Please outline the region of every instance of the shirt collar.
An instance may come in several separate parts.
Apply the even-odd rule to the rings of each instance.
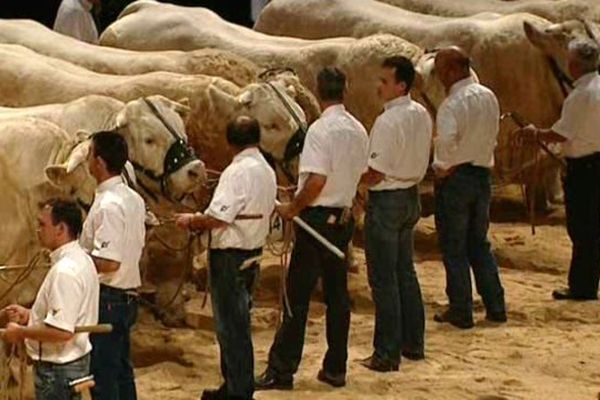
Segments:
[[[321,117],[324,117],[330,115],[342,113],[346,111],[345,105],[341,104],[336,104],[328,107],[322,112]]]
[[[472,84],[476,83],[474,78],[471,76],[467,77],[454,83],[451,87],[449,92],[449,96],[454,94],[461,89]]]
[[[243,150],[234,156],[233,161],[238,161],[244,158],[249,157],[255,157],[261,154],[257,147],[251,147]]]
[[[50,253],[50,257],[52,264],[56,263],[67,254],[72,251],[72,250],[78,246],[78,242],[75,240],[64,244]]]
[[[590,72],[582,76],[572,83],[574,87],[583,86],[587,85],[589,82],[598,76],[598,72],[594,71],[595,72]]]
[[[399,106],[404,105],[410,103],[411,99],[410,94],[405,95],[397,97],[389,101],[384,104],[384,109],[387,110],[396,106]]]
[[[120,176],[115,176],[108,179],[100,184],[96,189],[96,193],[101,193],[106,191],[118,185],[123,183],[122,177],[119,175]]]
[[[87,11],[91,11],[93,4],[88,0],[79,0],[80,4],[84,7],[82,8],[86,9]]]

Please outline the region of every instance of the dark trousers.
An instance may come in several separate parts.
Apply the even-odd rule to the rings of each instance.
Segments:
[[[567,159],[568,166],[564,182],[565,201],[568,233],[573,245],[568,281],[570,290],[575,297],[588,298],[596,298],[597,294],[600,275],[600,154],[596,153],[592,155],[576,159]]]
[[[414,228],[420,216],[420,205],[418,189],[415,187],[391,191],[370,191],[365,223],[366,239],[366,252],[369,282],[375,307],[375,328],[373,344],[376,356],[380,359],[394,363],[399,363],[402,350],[414,353],[424,353],[424,333],[425,325],[424,308],[419,284],[413,262],[414,238]]]
[[[470,266],[473,270],[477,291],[481,296],[488,313],[505,313],[504,291],[500,281],[498,267],[492,252],[487,236],[489,225],[489,209],[491,198],[491,177],[488,169],[467,165],[461,165],[452,174],[437,185],[435,200],[435,218],[446,274],[446,292],[448,296],[451,311],[462,317],[472,318],[472,294]]]
[[[284,313],[283,322],[277,333],[269,354],[269,369],[283,379],[291,379],[298,368],[302,355],[309,304],[311,295],[319,277],[321,276],[326,305],[326,334],[328,349],[323,362],[323,369],[330,374],[345,374],[346,370],[348,335],[350,320],[350,308],[347,284],[347,260],[341,260],[303,230],[297,227],[295,244],[291,257],[288,276],[286,283],[292,314]],[[304,210],[300,217],[342,251],[346,249],[351,238],[354,222],[328,224],[331,215],[339,215],[339,209],[329,209],[321,207],[312,207]]]
[[[217,338],[220,349],[221,372],[225,382],[223,388],[229,399],[252,399],[254,388],[254,363],[250,316],[252,290],[258,276],[258,262],[247,268],[240,269],[244,261],[261,254],[260,249],[252,251],[231,249],[225,250],[211,249],[209,253],[210,279],[213,313],[215,321]]]
[[[36,400],[81,400],[81,395],[74,392],[70,387],[70,382],[88,376],[90,372],[90,355],[88,354],[83,357],[70,363],[62,364],[56,364],[45,362],[34,362],[34,376]]]
[[[137,297],[129,295],[124,291],[101,285],[100,290],[100,300],[99,323],[111,324],[114,328],[110,334],[96,334],[90,336],[93,348],[91,362],[91,371],[94,376],[96,385],[93,390],[93,396],[95,400],[137,400],[133,369],[130,359],[130,332],[137,319],[138,307]]]

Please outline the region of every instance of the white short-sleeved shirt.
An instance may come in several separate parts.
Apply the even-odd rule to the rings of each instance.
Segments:
[[[39,290],[31,310],[29,319],[28,326],[39,326],[45,324],[61,330],[73,333],[76,326],[93,325],[98,324],[99,294],[99,282],[95,266],[92,259],[80,246],[77,242],[73,241],[62,246],[51,253],[52,265]],[[92,347],[90,343],[88,333],[77,333],[69,341],[61,343],[42,343],[40,350],[40,342],[27,339],[25,343],[28,355],[34,360],[63,364],[76,360],[89,353]]]
[[[211,230],[211,249],[226,249],[230,248],[250,250],[256,249],[264,246],[269,230],[270,217],[274,209],[277,192],[276,177],[274,172],[257,148],[249,148],[242,151],[235,156],[229,166],[223,171],[211,202],[204,213],[229,224],[225,227]],[[239,215],[262,215],[261,219],[235,219]]]
[[[324,110],[320,117],[309,127],[302,152],[300,156],[298,189],[297,194],[301,191],[310,173],[327,176],[326,184],[319,195],[310,206],[340,207],[351,207],[360,178],[367,168],[368,148],[368,138],[367,133],[363,125],[347,111],[343,105],[339,104],[331,106]]]
[[[574,82],[574,88],[564,102],[560,119],[553,125],[552,130],[568,139],[562,145],[563,156],[571,158],[577,158],[589,155],[596,152],[600,152],[600,76],[595,71],[584,75]]]
[[[92,3],[87,0],[63,0],[59,7],[56,18],[54,23],[53,30],[62,34],[73,37],[82,41],[95,44],[98,43],[98,33],[92,14],[91,16]]]
[[[120,176],[115,176],[101,183],[96,190],[95,198],[84,224],[80,240],[81,245],[92,256],[118,262],[121,264],[118,270],[112,273],[101,273],[99,277],[101,283],[119,289],[130,289],[139,287],[141,283],[139,264],[145,242],[145,204],[140,195],[126,185]]]
[[[444,100],[439,108],[436,121],[437,135],[434,141],[435,148],[433,166],[445,169],[465,163],[470,163],[476,166],[490,168],[494,167],[494,151],[497,141],[499,126],[500,111],[498,101],[494,93],[486,87],[476,82],[474,78],[470,77],[457,82],[451,87],[448,97]]]
[[[425,175],[429,162],[432,132],[432,120],[426,109],[420,104],[411,99],[409,95],[399,97],[388,102],[384,106],[385,110],[376,120],[371,131],[370,137],[368,166],[385,175],[384,180],[369,189],[374,191],[404,189],[414,186],[419,183]]]

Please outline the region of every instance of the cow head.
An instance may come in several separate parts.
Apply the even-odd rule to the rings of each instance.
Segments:
[[[50,165],[45,168],[44,172],[48,180],[53,186],[74,199],[84,207],[90,206],[93,200],[95,189],[97,185],[96,181],[91,175],[87,167],[87,160],[90,148],[89,133],[85,132],[78,132],[76,142],[67,144],[68,152],[65,157],[65,161],[60,164]]]
[[[179,102],[172,101],[162,96],[156,95],[129,102],[118,114],[115,122],[118,132],[124,136],[129,146],[129,157],[135,168],[138,181],[143,187],[148,188],[155,194],[161,194],[172,200],[178,200],[198,189],[206,180],[206,173],[204,163],[195,157],[188,146],[188,140],[185,130],[185,123],[190,112],[186,99]]]
[[[568,74],[567,60],[568,54],[568,43],[574,39],[581,38],[599,38],[598,28],[595,24],[585,20],[570,20],[565,22],[548,24],[544,26],[535,25],[527,21],[523,21],[524,29],[527,37],[532,44],[555,61],[563,72]]]
[[[215,85],[211,85],[209,89],[214,100],[222,108],[227,108],[232,118],[238,115],[247,115],[257,119],[261,127],[261,147],[263,151],[269,154],[277,161],[283,161],[293,158],[298,155],[297,146],[302,136],[301,131],[306,128],[306,118],[302,109],[294,99],[295,94],[293,86],[285,86],[279,81],[272,82],[252,83],[243,88],[237,96],[226,93]]]

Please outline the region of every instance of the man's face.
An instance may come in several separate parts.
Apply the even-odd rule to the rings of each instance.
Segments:
[[[54,224],[52,220],[51,214],[52,208],[49,206],[45,206],[39,214],[37,219],[38,223],[37,234],[39,240],[42,247],[52,250],[56,249],[56,244],[58,240],[59,235],[63,228],[61,224]]]
[[[88,166],[90,173],[93,177],[97,179],[98,175],[101,170],[102,166],[101,162],[102,162],[100,157],[96,156],[95,147],[93,143],[90,146],[90,148],[88,156]]]
[[[381,68],[379,79],[378,94],[381,99],[386,102],[391,100],[395,98],[406,94],[406,84],[403,82],[396,82],[395,73],[395,68],[385,68]]]

